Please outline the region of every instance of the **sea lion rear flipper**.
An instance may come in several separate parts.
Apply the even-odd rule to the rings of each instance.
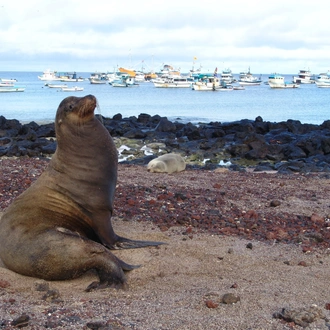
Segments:
[[[113,250],[114,249],[126,249],[141,248],[151,246],[157,246],[165,244],[167,244],[163,242],[149,241],[132,240],[119,236],[117,236],[117,239],[113,247],[112,245]]]

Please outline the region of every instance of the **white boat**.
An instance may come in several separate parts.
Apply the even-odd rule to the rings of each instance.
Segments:
[[[299,86],[299,84],[295,83],[291,83],[285,82],[284,77],[284,76],[274,73],[275,74],[271,74],[268,79],[268,83],[271,89],[272,88],[298,88]]]
[[[226,84],[230,84],[236,82],[236,81],[233,76],[232,73],[232,71],[228,68],[224,70],[223,70],[221,74],[221,81],[225,82]]]
[[[5,93],[12,92],[24,92],[25,90],[26,89],[22,87],[18,87],[12,86],[14,87],[0,87],[0,93],[7,92]]]
[[[146,81],[145,76],[145,74],[141,72],[136,72],[136,74],[134,78],[135,78],[135,82],[138,83],[144,82]]]
[[[196,91],[232,91],[233,87],[223,82],[221,82],[219,78],[215,76],[206,76],[192,84],[192,89]]]
[[[69,86],[65,84],[49,84],[47,83],[44,85],[50,88],[66,88]]]
[[[135,87],[139,86],[139,84],[135,82],[135,78],[127,74],[121,74],[118,79],[111,82],[111,85],[114,87]]]
[[[306,84],[314,83],[316,81],[313,78],[312,74],[310,70],[300,70],[298,74],[298,76],[294,76],[293,79],[293,83]]]
[[[2,82],[0,80],[0,87],[14,87],[14,82],[4,82],[6,81]]]
[[[57,81],[61,79],[56,75],[56,71],[52,71],[48,69],[49,70],[44,71],[42,75],[37,77],[39,78],[37,79],[44,81]]]
[[[261,76],[258,78],[254,76],[253,75],[250,71],[250,67],[247,72],[241,72],[239,76],[239,80],[238,81],[239,85],[248,86],[260,85],[262,81],[261,78]]]
[[[0,83],[9,83],[13,84],[17,82],[17,79],[10,79],[4,78],[0,78]]]
[[[245,87],[243,86],[238,85],[240,86],[233,86],[233,90],[245,90]]]
[[[69,92],[78,91],[82,91],[85,89],[82,87],[75,86],[73,87],[65,87],[61,88],[62,91]]]
[[[330,73],[329,71],[326,73],[320,73],[317,77],[316,76],[315,83],[317,82],[321,83],[326,82],[330,82]]]
[[[61,72],[63,73],[58,73],[59,80],[63,82],[82,82],[86,79],[77,76],[76,72]]]
[[[91,84],[106,84],[109,80],[108,74],[104,72],[93,72],[95,73],[91,73],[90,77],[87,79],[89,80]]]
[[[315,84],[318,86],[316,87],[323,88],[330,88],[330,81],[315,81]]]
[[[167,77],[165,76],[158,78],[154,80],[153,81],[154,86],[158,88],[191,88],[192,83],[193,81],[187,78],[180,75],[168,75]]]
[[[90,83],[93,84],[106,84],[107,82],[107,80],[99,78],[89,78]]]
[[[161,70],[160,71],[158,75],[160,76],[164,75],[171,76],[176,75],[180,76],[181,75],[180,70],[181,69],[174,69],[171,65],[165,64]]]

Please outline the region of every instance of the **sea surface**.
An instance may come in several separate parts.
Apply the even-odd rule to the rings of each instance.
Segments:
[[[194,91],[189,88],[157,88],[150,82],[141,83],[136,87],[121,88],[112,86],[108,84],[102,85],[91,85],[88,80],[82,82],[66,83],[70,86],[76,86],[85,87],[83,92],[65,92],[45,86],[46,82],[38,79],[42,72],[0,72],[0,78],[14,78],[18,80],[16,86],[25,87],[25,92],[9,93],[0,93],[0,114],[8,119],[16,119],[24,123],[34,121],[38,123],[43,123],[53,121],[59,104],[64,98],[72,95],[81,96],[92,94],[96,96],[99,105],[97,112],[106,117],[111,117],[119,113],[124,117],[137,116],[142,113],[165,116],[172,121],[178,120],[185,123],[190,122],[194,123],[215,121],[222,122],[229,122],[244,119],[254,119],[258,116],[262,117],[264,121],[278,122],[290,119],[298,120],[303,123],[320,124],[330,119],[330,88],[319,88],[314,84],[307,84],[295,89],[272,89],[267,85],[263,83],[259,86],[249,86],[242,90],[227,92],[216,91],[216,92]],[[87,79],[91,73],[81,73],[76,74]],[[287,81],[292,81],[292,75],[284,75]],[[268,80],[268,75],[262,75],[263,82]]]

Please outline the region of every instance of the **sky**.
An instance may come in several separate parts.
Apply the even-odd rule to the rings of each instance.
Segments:
[[[213,72],[216,66],[219,71],[228,68],[237,73],[250,69],[252,73],[259,74],[272,73],[295,74],[302,69],[309,69],[315,74],[330,71],[330,32],[328,20],[330,9],[330,0],[278,0],[274,1],[256,0],[186,0],[115,0],[18,0],[14,1],[0,0],[0,71],[43,71],[47,69],[58,71],[97,72],[115,71],[117,67],[130,67],[136,70],[152,71],[159,72],[166,63],[184,72],[201,67],[203,72]]]

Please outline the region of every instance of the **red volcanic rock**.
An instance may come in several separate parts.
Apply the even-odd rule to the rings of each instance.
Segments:
[[[164,231],[174,226],[193,227],[195,233],[201,232],[222,235],[238,236],[251,240],[272,241],[276,240],[286,243],[302,243],[302,249],[306,252],[316,249],[330,248],[330,239],[328,201],[329,180],[325,173],[303,174],[271,174],[229,171],[222,173],[187,168],[184,172],[172,176],[161,174],[157,175],[157,181],[143,166],[118,164],[118,178],[114,206],[114,215],[129,221],[151,221]],[[37,179],[50,160],[45,159],[19,158],[0,158],[0,210],[3,210],[32,183]],[[270,207],[270,201],[281,201],[281,207]],[[310,196],[318,196],[317,200]]]
[[[324,217],[320,216],[320,215],[313,213],[311,217],[311,221],[315,223],[319,223],[317,222],[323,223],[324,221]]]
[[[206,300],[205,303],[208,308],[216,308],[220,305],[219,304],[211,300]]]
[[[258,217],[258,215],[256,211],[252,210],[249,210],[245,213],[244,218],[249,219],[257,219]]]
[[[0,288],[6,288],[10,286],[10,283],[8,281],[4,280],[0,280]]]

